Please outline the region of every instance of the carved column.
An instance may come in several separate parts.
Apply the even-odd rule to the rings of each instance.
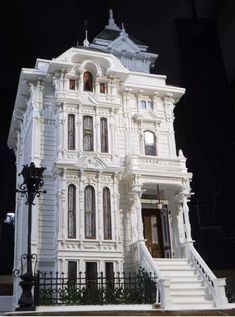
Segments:
[[[142,211],[141,206],[141,197],[142,193],[141,189],[141,185],[135,182],[134,182],[131,189],[130,193],[131,199],[130,197],[131,203],[130,211],[131,217],[131,226],[132,236],[134,241],[144,240],[143,231]]]
[[[40,153],[41,125],[41,113],[43,101],[43,86],[41,80],[38,80],[36,86],[32,84],[30,84],[31,99],[32,105],[32,151],[30,161],[34,162],[36,165],[40,165],[41,161],[40,157],[41,157]],[[37,142],[34,141],[37,140]]]
[[[187,192],[182,191],[181,193],[176,196],[178,201],[179,215],[179,216],[181,215],[182,220],[181,222],[183,226],[184,236],[184,242],[189,243],[189,242],[192,243],[193,241],[191,235],[191,225],[189,219],[189,214],[188,201],[189,203],[188,197],[191,195]]]
[[[58,106],[57,126],[57,141],[58,157],[59,159],[63,158],[63,155],[65,147],[64,141],[65,133],[64,128],[65,120],[64,116],[63,103],[60,103]]]
[[[96,238],[101,241],[102,239],[103,241],[103,235],[104,237],[103,231],[104,233],[103,226],[103,210],[102,205],[103,201],[102,196],[102,188],[100,182],[100,172],[98,172],[97,175],[97,205],[96,212],[97,216],[96,221],[96,228],[98,229],[97,233],[97,237]]]
[[[84,219],[84,190],[85,184],[84,186],[85,178],[84,171],[82,170],[80,170],[80,174],[79,189],[79,223],[80,223],[78,235],[79,239],[81,239],[81,240],[85,238]],[[81,244],[81,249],[83,248]]]
[[[120,241],[120,223],[119,206],[119,202],[120,196],[118,186],[120,177],[116,172],[113,177],[113,211],[114,219],[112,219],[112,229],[114,229],[114,232],[112,232],[113,238],[114,240],[119,241]]]
[[[64,85],[65,71],[64,69],[61,69],[60,76],[60,90],[64,90]]]
[[[66,226],[67,222],[67,216],[66,218],[67,213],[66,198],[66,191],[64,175],[64,171],[63,169],[59,169],[55,171],[55,175],[57,176],[57,195],[56,193],[57,199],[56,205],[58,216],[58,231],[59,235],[58,238],[64,240],[67,238],[67,230]]]
[[[95,141],[93,145],[94,147],[94,152],[101,152],[100,139],[100,119],[98,115],[97,114],[96,112],[95,123],[95,134],[94,139]]]

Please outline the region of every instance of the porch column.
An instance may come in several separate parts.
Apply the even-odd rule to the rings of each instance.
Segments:
[[[141,186],[139,185],[135,185],[132,187],[131,194],[131,204],[132,202],[130,209],[131,214],[131,218],[132,224],[131,223],[132,233],[135,237],[136,235],[136,241],[144,240],[143,229],[142,213],[141,208],[141,194],[142,196]]]
[[[189,242],[192,243],[193,241],[191,235],[191,225],[189,219],[189,210],[188,205],[189,199],[187,198],[191,195],[189,193],[181,192],[180,194],[176,196],[178,201],[179,215],[182,215],[183,224],[184,236],[185,242]]]

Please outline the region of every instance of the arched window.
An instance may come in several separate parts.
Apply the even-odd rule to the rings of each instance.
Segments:
[[[108,151],[108,131],[107,118],[101,118],[100,121],[100,125],[101,141],[101,152],[107,153]]]
[[[70,150],[74,150],[75,148],[75,116],[73,114],[69,114],[68,117],[68,149]]]
[[[145,151],[145,155],[149,155],[156,156],[156,138],[154,133],[150,131],[145,131],[144,134]]]
[[[84,116],[83,119],[83,145],[84,151],[93,151],[93,118],[90,116]]]
[[[85,73],[84,71],[83,78],[83,83],[84,91],[92,91],[93,89],[93,81],[92,74],[90,72],[86,71]]]
[[[85,222],[85,238],[88,239],[95,239],[96,237],[96,228],[95,209],[95,192],[93,187],[89,185],[85,187],[84,196],[84,202]]]
[[[112,239],[112,234],[111,217],[111,208],[110,195],[110,191],[108,187],[104,187],[103,192],[103,215],[104,233],[104,239]]]
[[[71,183],[68,187],[68,237],[71,238],[76,238],[76,186],[72,184]]]

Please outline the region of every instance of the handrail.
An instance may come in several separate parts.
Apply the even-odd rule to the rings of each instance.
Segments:
[[[145,271],[154,275],[156,275],[157,279],[157,284],[156,303],[159,304],[163,304],[164,298],[164,280],[159,271],[157,268],[156,264],[154,262],[152,257],[143,240],[139,240],[141,241],[136,241],[134,244],[134,262],[142,267]]]
[[[191,261],[195,268],[202,278],[207,287],[208,287],[209,291],[213,298],[216,307],[225,307],[223,306],[227,304],[227,299],[225,295],[224,284],[226,283],[220,283],[219,279],[217,278],[207,265],[200,255],[196,250],[193,245],[189,244],[188,244],[185,249],[186,253],[187,254],[190,261]]]

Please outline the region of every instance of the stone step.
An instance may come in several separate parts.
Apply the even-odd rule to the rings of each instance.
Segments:
[[[173,303],[171,309],[178,310],[198,310],[209,309],[213,309],[214,307],[214,305],[212,301],[208,301],[210,302],[193,303],[184,303],[186,302],[179,303]]]
[[[211,298],[205,294],[198,294],[200,295],[194,294],[186,294],[182,295],[178,294],[173,296],[172,297],[172,301],[175,303],[182,302],[191,303],[206,302],[211,301]]]
[[[160,270],[190,270],[195,269],[189,264],[174,265],[160,264],[156,264],[157,268]]]
[[[189,263],[188,259],[183,259],[185,258],[181,259],[177,258],[169,259],[161,258],[163,259],[158,258],[156,259],[155,257],[154,262],[158,265],[165,265],[169,266],[174,265],[172,266],[181,265],[185,265],[189,264],[190,266],[190,261]]]
[[[171,288],[170,286],[170,294],[173,296],[199,296],[199,295],[203,296],[207,295],[207,291],[205,287],[192,288]]]
[[[184,282],[188,283],[201,282],[203,282],[201,278],[196,275],[192,276],[178,276],[170,277],[171,282],[186,283]]]
[[[202,281],[198,280],[197,281],[191,282],[186,282],[182,283],[181,280],[179,283],[178,281],[174,282],[175,281],[171,282],[170,290],[171,289],[176,289],[180,290],[183,289],[187,290],[194,289],[206,289],[206,288],[203,283]]]
[[[163,269],[165,270],[160,270],[162,276],[166,278],[183,277],[197,277],[197,276],[193,270],[167,270]]]
[[[155,259],[155,264],[163,278],[170,280],[170,286],[169,293],[172,303],[172,308],[185,310],[190,309],[213,309],[214,305],[211,297],[201,278],[197,273],[191,263],[186,259],[177,259]]]

